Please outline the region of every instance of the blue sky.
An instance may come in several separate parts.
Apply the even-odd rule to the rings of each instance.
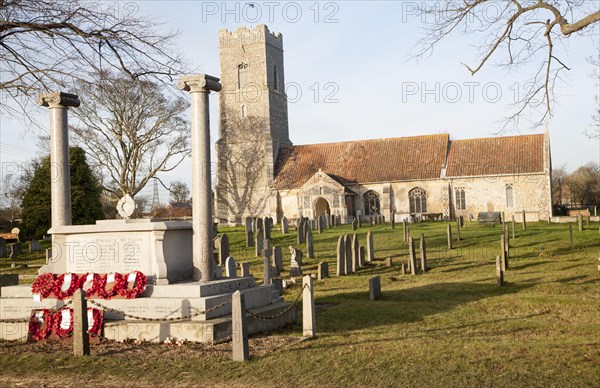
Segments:
[[[452,35],[442,42],[431,55],[417,62],[409,57],[431,19],[423,20],[412,11],[415,3],[350,1],[346,2],[254,2],[254,9],[245,2],[148,1],[134,3],[140,13],[149,15],[180,31],[179,47],[199,72],[219,76],[218,30],[263,24],[284,35],[285,81],[289,86],[288,95],[301,89],[301,96],[288,106],[291,141],[300,144],[445,133],[456,139],[493,136],[500,130],[500,122],[518,90],[521,94],[531,73],[531,65],[509,73],[494,65],[506,58],[500,55],[493,57],[479,74],[471,76],[461,62],[476,66],[478,50],[472,45],[480,42],[477,36]],[[559,99],[552,118],[547,124],[550,130],[553,166],[563,165],[572,170],[590,161],[600,161],[600,142],[585,137],[584,132],[590,125],[595,106],[594,96],[600,93],[591,75],[593,68],[585,59],[599,51],[600,27],[595,25],[592,36],[572,36],[563,47],[557,46],[557,54],[571,68],[565,82],[556,89]],[[1,160],[3,164],[37,156],[36,145],[19,125],[0,119]],[[162,178],[167,183],[172,180],[191,182],[190,162],[184,162],[177,170]],[[213,143],[217,136],[217,95],[211,97],[211,136]],[[516,132],[505,132],[504,135],[542,133],[544,127],[533,129],[525,126]],[[153,190],[149,186],[142,193],[150,196]],[[163,191],[160,199],[167,200],[167,194]],[[20,132],[20,138],[9,133]]]

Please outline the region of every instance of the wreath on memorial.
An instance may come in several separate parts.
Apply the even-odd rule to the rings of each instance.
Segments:
[[[54,315],[54,332],[57,337],[61,338],[65,338],[71,336],[73,331],[73,323],[74,313],[72,309],[63,309],[58,311]],[[69,316],[69,321],[66,323],[64,318],[67,313]]]
[[[35,295],[40,295],[40,298],[44,299],[45,298],[52,294],[54,285],[54,275],[50,273],[46,273],[38,276],[32,285],[31,291]]]
[[[79,278],[79,287],[85,291],[87,299],[95,295],[102,296],[101,290],[103,290],[103,285],[102,278],[99,274],[95,273],[86,273]]]
[[[80,286],[79,282],[79,278],[77,274],[68,273],[66,274],[56,275],[54,278],[54,282],[52,292],[56,297],[57,299],[62,300],[71,297]]]
[[[94,308],[88,308],[88,333],[95,336],[99,336],[101,334],[101,330],[103,325],[104,318],[103,313],[101,310]],[[92,316],[93,324],[90,325],[90,311]]]
[[[145,290],[146,282],[146,278],[144,274],[138,271],[135,271],[128,274],[123,280],[122,287],[119,291],[119,295],[128,299],[132,299],[143,292]]]
[[[109,300],[118,295],[120,290],[124,287],[124,282],[126,287],[125,277],[119,273],[109,273],[102,276],[102,284],[103,286],[101,290],[99,290],[99,296],[103,299]]]
[[[51,334],[53,330],[54,326],[54,313],[49,309],[41,309],[43,310],[34,311],[29,321],[29,332],[32,338],[37,341],[47,339]]]

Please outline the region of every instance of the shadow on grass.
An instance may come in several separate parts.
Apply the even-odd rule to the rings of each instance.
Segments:
[[[322,313],[320,329],[323,333],[358,330],[374,327],[422,321],[427,316],[440,314],[466,304],[487,298],[517,293],[534,285],[532,284],[512,284],[508,283],[503,287],[498,287],[493,279],[485,283],[472,282],[442,283],[400,290],[386,290],[386,284],[382,284],[382,298],[377,301],[370,301],[368,291],[344,293],[340,293],[323,297],[318,301],[324,303],[343,302]]]

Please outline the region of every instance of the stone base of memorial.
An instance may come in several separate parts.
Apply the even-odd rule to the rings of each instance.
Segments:
[[[257,286],[253,276],[226,278],[203,282],[191,282],[193,269],[192,250],[192,228],[190,222],[151,222],[147,220],[108,221],[98,221],[95,225],[61,226],[50,230],[53,236],[52,259],[39,272],[56,274],[71,273],[128,273],[137,270],[145,274],[148,281],[145,291],[134,299],[104,299],[92,297],[89,302],[90,307],[104,309],[104,336],[109,339],[122,340],[129,338],[157,342],[161,342],[170,337],[199,342],[211,342],[231,336],[231,294],[238,290],[244,293],[246,308],[258,316],[275,316],[288,308],[289,304],[284,302],[274,285]],[[18,320],[29,317],[32,310],[60,308],[69,301],[50,298],[38,300],[32,296],[31,284],[1,287],[0,299],[0,339],[27,341],[28,323],[1,321]],[[273,320],[260,320],[248,315],[248,330],[250,334],[277,329],[295,320],[295,309],[293,308]]]

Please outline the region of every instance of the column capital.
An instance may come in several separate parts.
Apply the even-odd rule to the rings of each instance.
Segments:
[[[210,91],[214,91],[219,92],[222,86],[219,82],[219,78],[204,74],[198,74],[196,75],[190,75],[182,77],[178,82],[177,87],[182,90],[190,92],[190,93],[199,92],[209,93]]]
[[[80,101],[78,96],[74,94],[67,93],[61,92],[56,92],[54,93],[46,93],[38,95],[36,100],[37,104],[41,106],[53,108],[58,107],[76,107],[80,106]]]

